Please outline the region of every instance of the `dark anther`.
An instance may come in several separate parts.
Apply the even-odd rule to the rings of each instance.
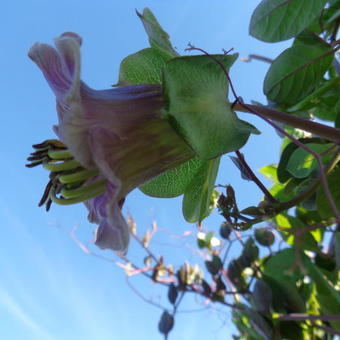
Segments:
[[[44,141],[44,142],[37,144],[32,145],[32,146],[34,149],[38,149],[47,148],[49,146],[48,141]]]
[[[49,198],[46,203],[46,211],[48,212],[50,209],[52,202],[53,201]]]
[[[34,167],[42,164],[43,163],[42,159],[41,161],[27,164],[24,165],[29,168],[33,168]]]
[[[52,180],[50,180],[46,186],[44,192],[40,201],[38,205],[40,207],[45,204],[45,203],[49,196],[50,189],[52,188],[53,184]]]

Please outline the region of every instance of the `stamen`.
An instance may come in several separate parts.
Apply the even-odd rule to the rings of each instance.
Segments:
[[[106,189],[106,180],[102,180],[92,183],[92,185],[96,184],[96,186],[89,187],[91,186],[91,184],[80,189],[87,189],[79,191],[80,195],[78,196],[72,194],[74,193],[67,193],[65,194],[72,197],[69,198],[64,198],[63,195],[66,192],[62,192],[62,197],[58,198],[54,187],[51,188],[50,195],[50,199],[55,203],[62,205],[69,205],[78,203],[91,199],[100,195],[104,193]],[[98,186],[98,182],[103,182],[99,184]]]
[[[53,184],[52,180],[50,180],[46,186],[43,194],[38,204],[39,208],[40,207],[45,204],[45,203],[49,197],[50,189],[52,188]]]
[[[105,192],[107,180],[102,179],[93,181],[89,183],[92,177],[94,180],[99,173],[97,170],[90,170],[83,168],[79,162],[77,162],[64,144],[57,140],[47,140],[42,143],[33,145],[35,151],[26,159],[32,163],[25,165],[30,168],[41,164],[46,170],[50,171],[50,179],[46,186],[42,196],[39,202],[39,206],[45,205],[47,211],[50,209],[52,202],[64,205],[68,205],[82,202],[100,195]]]
[[[47,163],[43,164],[43,167],[47,170],[53,172],[59,172],[67,170],[69,170],[77,168],[81,166],[81,164],[73,159],[71,160],[59,163]]]
[[[48,155],[51,159],[55,160],[59,160],[72,159],[73,157],[71,153],[66,149],[67,150],[50,150],[48,151]]]
[[[106,180],[102,179],[89,184],[81,186],[81,187],[76,189],[70,190],[68,190],[64,188],[61,190],[61,194],[65,199],[79,197],[87,193],[88,192],[93,192],[95,189],[100,188],[104,188],[105,190],[106,184]]]
[[[94,170],[88,170],[84,169],[86,170],[79,171],[71,174],[59,175],[58,178],[61,183],[65,184],[77,182],[82,181],[84,181],[96,175],[98,175],[98,171]]]
[[[46,203],[46,211],[48,212],[50,209],[52,202],[53,201],[49,198]]]

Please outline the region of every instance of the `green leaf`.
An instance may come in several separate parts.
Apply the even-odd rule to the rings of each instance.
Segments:
[[[257,279],[254,286],[252,299],[253,303],[256,308],[257,311],[264,313],[269,313],[272,306],[272,298],[273,298],[271,289],[269,285],[263,280],[259,279]]]
[[[338,210],[340,209],[340,188],[339,184],[340,172],[340,168],[338,165],[327,177],[328,185],[333,199]],[[317,203],[318,211],[321,216],[322,217],[326,219],[330,218],[334,216],[334,214],[332,210],[329,205],[328,200],[327,200],[322,187],[321,186],[317,193]]]
[[[317,295],[317,300],[319,301],[321,309],[324,314],[338,314],[340,310],[340,294],[329,282],[318,267],[312,263],[306,255],[302,256],[303,263],[308,273],[308,275],[316,285]],[[340,331],[340,322],[334,322],[330,321],[332,327],[339,331]]]
[[[335,121],[337,116],[340,114],[340,100],[339,96],[340,90],[340,86],[337,86],[323,95],[319,100],[319,103],[315,107],[310,110],[310,113],[320,119],[330,121]]]
[[[275,183],[278,182],[277,174],[277,170],[276,165],[272,164],[270,165],[268,165],[263,167],[258,171],[262,174],[267,178]]]
[[[160,50],[165,53],[172,57],[178,56],[178,54],[173,48],[171,44],[169,39],[169,35],[165,32],[158,22],[156,18],[149,8],[145,8],[142,14],[137,11],[137,14],[141,20],[148,36],[150,45],[156,49]]]
[[[300,147],[299,146],[292,142],[291,142],[286,145],[281,154],[280,160],[277,169],[277,177],[280,182],[280,183],[284,183],[288,181],[291,177],[291,173],[287,171],[287,165],[291,157],[295,150],[296,150]],[[299,141],[304,144],[312,143],[316,143],[321,144],[325,143],[325,140],[315,137],[311,138],[300,138]]]
[[[317,167],[317,162],[313,155],[301,148],[297,148],[291,155],[287,164],[286,168],[288,172],[292,175],[297,178],[305,178],[309,176]],[[308,143],[306,146],[313,151],[319,154],[329,149],[333,144],[324,144]],[[322,158],[325,163],[334,155],[328,154]]]
[[[263,274],[263,279],[271,288],[273,295],[273,303],[275,311],[279,312],[282,311],[286,311],[290,313],[302,313],[306,312],[306,305],[295,284],[295,282],[287,280],[286,276],[284,280],[276,276],[271,276],[267,274]]]
[[[213,193],[215,181],[217,175],[220,159],[221,158],[217,158],[206,162],[204,162],[197,172],[195,176],[191,182],[186,188],[184,193],[183,202],[183,214],[185,219],[189,222],[193,223],[199,221],[199,222],[209,215],[210,211],[211,199]]]
[[[249,317],[249,321],[253,329],[256,330],[262,340],[269,340],[273,339],[273,330],[271,326],[265,319],[261,314],[252,309],[247,306],[243,305],[244,309],[243,313]]]
[[[263,0],[256,8],[252,16],[249,29],[250,34],[260,40],[270,42],[275,42],[288,39],[298,34],[310,25],[319,15],[325,4],[325,0]]]
[[[319,250],[317,241],[316,240],[311,232],[306,232],[301,235],[299,240],[294,234],[294,232],[305,228],[305,224],[301,222],[298,218],[281,213],[283,214],[276,215],[275,220],[277,226],[287,229],[291,229],[291,233],[290,230],[284,231],[283,228],[280,232],[283,238],[287,243],[291,245],[295,245],[300,248],[315,251]]]
[[[171,58],[166,54],[161,51],[154,48],[148,48],[142,50],[123,59],[120,65],[119,76],[119,82],[114,86],[121,86],[143,84],[161,84],[162,73],[162,69],[165,65],[166,61]]]
[[[164,70],[164,79],[165,111],[170,122],[178,132],[202,159],[211,159],[226,153],[240,149],[247,141],[250,133],[260,133],[252,125],[237,118],[236,114],[231,110],[231,106],[227,99],[228,81],[225,74],[219,65],[207,55],[174,58],[169,61]],[[237,53],[233,55],[213,55],[228,70],[237,57]]]
[[[164,173],[160,175],[148,182],[138,188],[145,194],[154,197],[159,197],[166,198],[175,197],[183,194],[186,188],[193,180],[197,173],[207,162],[202,160],[198,158],[194,158],[179,166]]]
[[[262,334],[258,334],[256,327],[255,327],[251,324],[250,320],[252,316],[245,312],[246,306],[243,304],[237,304],[238,306],[243,308],[242,310],[234,309],[232,310],[232,314],[233,318],[232,319],[234,323],[237,327],[239,331],[243,336],[241,337],[234,338],[234,339],[243,340],[263,340],[265,339]]]
[[[288,112],[292,112],[301,110],[305,110],[313,108],[317,108],[312,113],[322,119],[329,120],[334,120],[334,114],[332,111],[331,115],[328,111],[333,109],[339,99],[338,94],[340,90],[340,76],[324,81],[316,90],[306,97],[301,101],[292,107],[288,109]]]
[[[287,171],[286,167],[291,155],[298,147],[295,143],[290,143],[288,144],[287,144],[283,151],[282,151],[279,163],[277,169],[277,176],[280,183],[284,183],[288,181],[291,177],[291,174]]]
[[[301,45],[297,45],[287,49],[276,58],[271,65],[266,75],[264,82],[264,92],[268,99],[279,104],[290,106],[295,104],[312,91],[316,87],[331,64],[333,58],[333,54],[331,48],[322,48],[314,46]]]
[[[287,248],[281,251],[280,251],[266,261],[263,267],[263,272],[267,275],[275,278],[280,281],[284,280],[287,281],[295,282],[303,278],[303,274],[299,271],[291,272],[290,270],[293,266],[295,259],[295,249],[291,248]]]
[[[322,48],[328,46],[328,43],[324,40],[319,38],[318,34],[317,34],[309,29],[307,29],[299,34],[299,35],[295,37],[293,44],[294,45],[302,44],[305,45],[309,45],[318,46]]]

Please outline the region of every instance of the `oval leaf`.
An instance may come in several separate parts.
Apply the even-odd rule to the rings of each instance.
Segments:
[[[252,16],[249,29],[251,35],[260,40],[270,42],[275,42],[288,39],[298,34],[310,25],[318,16],[322,10],[325,4],[325,0],[263,0],[256,8]]]
[[[297,178],[306,178],[315,170],[317,166],[317,162],[313,155],[301,148],[297,148],[291,155],[287,164],[286,168],[289,173],[293,176]],[[313,151],[319,154],[327,150],[332,147],[332,144],[322,144],[308,143],[306,146]],[[332,153],[323,157],[323,161],[327,162],[332,155]]]
[[[333,57],[332,49],[326,48],[322,48],[317,46],[297,45],[287,49],[276,58],[271,65],[266,75],[264,82],[264,92],[268,99],[279,104],[289,106],[295,104],[314,89],[331,64]]]

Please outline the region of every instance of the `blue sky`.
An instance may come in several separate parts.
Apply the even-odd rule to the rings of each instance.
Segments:
[[[75,227],[77,236],[83,242],[90,241],[95,226],[88,223],[86,210],[82,205],[66,207],[53,206],[49,214],[36,206],[47,180],[47,173],[42,169],[28,169],[24,167],[26,157],[31,151],[31,145],[53,137],[52,126],[56,121],[54,96],[40,72],[27,56],[30,46],[37,41],[48,43],[65,31],[75,31],[83,37],[82,56],[82,79],[95,89],[104,89],[116,82],[120,61],[126,56],[148,46],[147,37],[134,11],[149,7],[170,35],[172,43],[182,55],[189,42],[214,54],[232,47],[244,58],[251,52],[271,57],[276,57],[287,43],[271,45],[260,42],[248,36],[248,25],[251,13],[259,1],[255,0],[234,1],[178,0],[119,1],[111,0],[84,1],[68,0],[51,1],[35,0],[3,0],[1,8],[1,41],[0,60],[2,80],[0,86],[2,107],[1,130],[2,157],[0,207],[1,225],[0,256],[0,337],[8,340],[73,339],[91,340],[96,339],[161,339],[157,326],[161,310],[142,301],[127,285],[123,271],[113,263],[118,259],[108,252],[90,248],[106,260],[83,253],[68,233]],[[185,231],[195,231],[195,225],[186,224],[181,215],[181,199],[162,200],[145,197],[137,190],[129,195],[124,207],[136,220],[140,231],[151,226],[153,220],[170,234],[181,234]],[[218,307],[195,313],[179,313],[171,339],[230,339],[232,329],[229,312]],[[261,136],[253,136],[243,151],[254,170],[266,164],[276,162],[280,138],[257,119],[243,113],[242,118],[251,122],[263,132]],[[245,63],[238,61],[231,73],[236,89],[245,101],[256,100],[264,102],[262,91],[262,81],[268,65],[259,62]],[[241,205],[254,204],[262,196],[253,185],[242,180],[231,162],[225,156],[217,182],[225,184],[230,183],[236,188]],[[162,238],[155,245],[155,253],[163,253],[168,261],[178,263],[186,258],[195,263],[198,259],[187,246],[191,242],[181,241],[179,249]],[[153,284],[136,277],[132,282],[147,297],[168,307],[164,292]],[[216,214],[204,223],[207,228],[217,230],[221,220]],[[202,309],[202,302],[187,298],[183,309]],[[144,255],[136,245],[132,245],[128,255],[138,262]]]

